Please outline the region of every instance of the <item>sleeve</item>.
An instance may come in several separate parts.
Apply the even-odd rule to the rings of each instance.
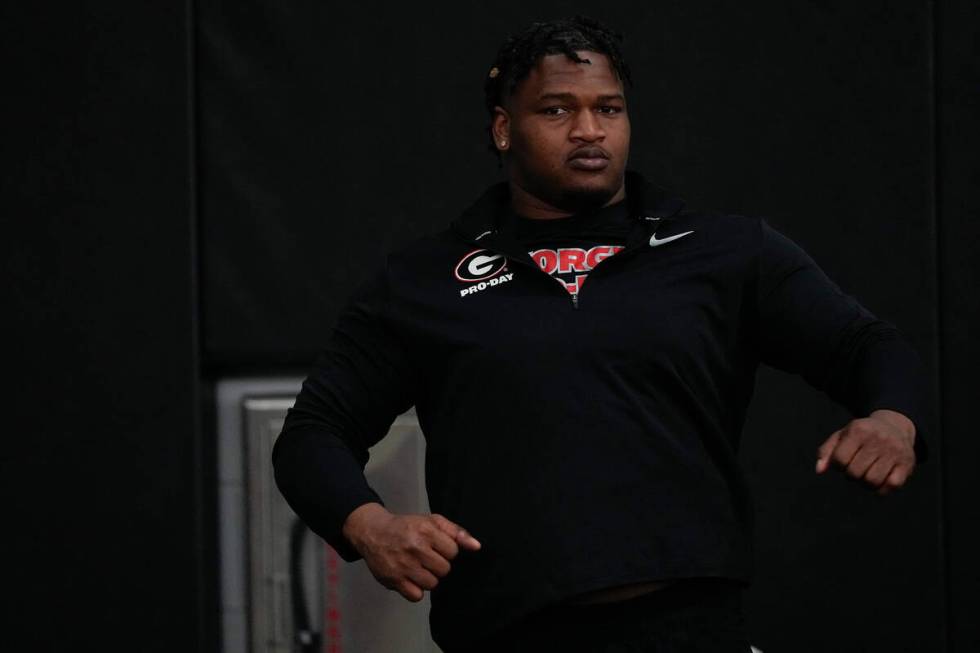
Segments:
[[[273,449],[272,457],[277,485],[290,506],[309,527],[335,549],[344,561],[353,562],[361,557],[342,534],[342,526],[347,516],[360,505],[371,502],[385,503],[369,485],[362,471],[369,458],[368,449],[385,436],[395,418],[414,404],[412,393],[414,372],[407,350],[391,327],[386,315],[388,300],[386,274],[382,271],[357,288],[342,311],[324,351],[320,354],[286,418]]]
[[[914,446],[918,463],[929,458],[925,435],[925,384],[919,356],[893,325],[877,318],[854,299],[841,291],[800,247],[761,221],[761,233],[757,294],[759,322],[759,348],[762,361],[781,370],[800,374],[809,384],[823,391],[857,416],[865,416],[878,409],[889,409],[902,413],[914,423],[916,430]]]

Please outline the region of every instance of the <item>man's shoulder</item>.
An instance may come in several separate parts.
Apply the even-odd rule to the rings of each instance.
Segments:
[[[637,170],[628,170],[626,176],[627,199],[633,212],[646,219],[658,219],[666,230],[667,224],[673,223],[677,228],[690,229],[697,229],[728,237],[758,232],[760,221],[758,217],[708,208],[701,208],[689,203],[670,189],[653,182]]]
[[[386,268],[390,279],[397,279],[410,285],[419,284],[425,285],[433,279],[439,279],[447,275],[451,277],[453,268],[467,254],[479,247],[463,240],[449,226],[420,235],[389,251],[386,258]]]
[[[719,242],[726,242],[732,245],[741,246],[751,242],[757,242],[759,237],[763,220],[757,216],[726,212],[717,210],[685,209],[670,218],[670,230],[699,230]]]
[[[455,213],[444,215],[441,227],[435,227],[395,248],[389,254],[389,261],[409,263],[420,259],[458,256],[460,250],[468,251],[478,247],[476,241],[486,232],[495,227],[496,217],[500,212],[506,197],[507,189],[505,184],[498,182],[486,187],[482,193],[474,200]]]

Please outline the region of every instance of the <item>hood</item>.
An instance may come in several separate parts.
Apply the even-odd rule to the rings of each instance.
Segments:
[[[500,223],[499,218],[508,208],[510,197],[508,182],[504,181],[491,186],[470,206],[450,223],[451,230],[468,242],[474,242],[497,231]],[[630,214],[637,219],[652,218],[664,219],[672,216],[684,208],[685,202],[680,198],[671,196],[662,188],[649,182],[639,172],[627,170],[624,177],[626,200],[630,209]]]

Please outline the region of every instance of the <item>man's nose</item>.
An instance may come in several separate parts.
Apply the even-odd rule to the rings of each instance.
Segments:
[[[606,136],[598,115],[589,110],[584,110],[576,113],[575,120],[571,131],[569,135],[570,139],[579,139],[589,141],[598,140]]]

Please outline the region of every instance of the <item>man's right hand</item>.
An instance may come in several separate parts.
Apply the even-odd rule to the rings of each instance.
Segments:
[[[451,566],[449,561],[456,557],[460,547],[475,551],[481,549],[481,544],[460,526],[439,514],[416,514],[400,515],[392,513],[379,503],[373,502],[359,506],[347,517],[342,530],[343,534],[364,559],[371,572],[382,585],[398,592],[407,599],[414,602],[422,601],[424,590],[432,590],[438,583],[438,579],[448,574]]]

